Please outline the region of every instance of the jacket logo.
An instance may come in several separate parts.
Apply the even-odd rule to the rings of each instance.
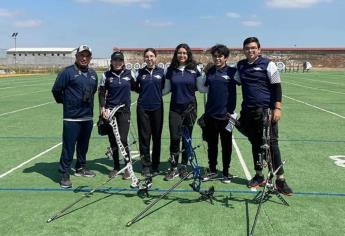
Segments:
[[[226,80],[229,80],[231,78],[227,75],[222,75],[224,76],[220,76]]]
[[[163,77],[159,75],[154,75],[155,78],[160,79]]]
[[[254,67],[253,70],[258,71],[262,71],[262,68],[258,67]]]
[[[143,75],[142,78],[144,81],[146,79],[146,75]]]
[[[91,79],[96,80],[96,77],[93,75],[91,75]]]
[[[190,73],[195,74],[196,74],[196,71],[194,70],[188,70]]]
[[[130,81],[130,78],[126,76],[127,77],[123,77],[122,79],[128,81]]]

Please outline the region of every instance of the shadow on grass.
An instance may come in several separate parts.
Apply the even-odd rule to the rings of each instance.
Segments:
[[[59,183],[61,176],[59,172],[58,173],[59,162],[40,162],[23,170],[23,173],[38,173],[50,179],[54,182]],[[86,164],[89,169],[100,173],[106,176],[108,175],[109,171],[113,169],[113,161],[105,157],[101,157],[96,159],[91,160],[87,160]],[[166,172],[168,170],[168,166],[170,166],[168,162],[162,162],[160,165],[161,173],[157,176],[163,176]],[[141,173],[141,164],[140,160],[134,162],[133,167],[133,171]],[[75,158],[71,166],[72,168],[75,164]],[[74,174],[73,170],[71,170],[70,174]],[[120,168],[124,167],[123,163]]]
[[[41,163],[36,163],[32,166],[24,169],[22,173],[38,173],[48,178],[57,183],[60,181],[61,177],[60,173],[58,172],[59,162],[39,162]],[[106,176],[107,176],[113,165],[113,161],[108,159],[104,157],[92,160],[87,160],[87,167],[91,170],[96,171]],[[139,162],[135,162],[133,166],[134,171],[138,171],[141,166]],[[71,166],[73,167],[75,164],[75,160],[74,160]],[[75,173],[71,170],[70,174],[74,174]]]
[[[32,166],[24,169],[22,173],[38,173],[48,178],[57,183],[60,181],[61,177],[60,173],[58,172],[59,162],[39,162],[41,163],[36,163]],[[106,166],[110,164],[111,166],[112,162],[111,161],[105,158],[98,158],[100,159],[96,159],[88,161],[87,162],[87,166],[89,169],[97,171],[106,175],[108,174],[109,170]],[[71,166],[75,166],[75,160],[74,160]],[[74,174],[73,170],[70,174]]]

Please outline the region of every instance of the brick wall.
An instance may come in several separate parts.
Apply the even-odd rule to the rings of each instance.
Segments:
[[[308,61],[312,64],[313,67],[320,68],[345,68],[345,48],[262,48],[262,55],[268,57],[276,62],[282,61],[287,66],[297,65],[302,66],[303,62]],[[120,50],[124,52],[126,63],[143,63],[143,54],[144,48],[120,48]],[[205,65],[212,60],[210,53],[207,49],[197,48],[193,49],[193,55],[197,61],[202,63]],[[170,62],[175,48],[163,48],[161,49],[156,49],[158,56],[157,61],[165,64]],[[231,63],[235,63],[239,60],[244,58],[241,48],[230,48],[231,53],[228,62]]]

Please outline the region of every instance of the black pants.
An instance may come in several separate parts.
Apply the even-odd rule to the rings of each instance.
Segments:
[[[263,124],[264,108],[256,108],[254,109],[242,109],[239,121],[240,121],[241,127],[248,137],[249,141],[251,142],[252,148],[252,152],[254,164],[254,169],[258,171],[262,171],[262,167],[260,164],[259,154],[260,154],[262,150],[261,147],[263,143]],[[272,160],[272,165],[274,170],[282,164],[280,152],[278,142],[278,122],[271,122],[270,145],[270,149]],[[282,175],[285,169],[281,168],[277,173],[277,175]]]
[[[130,154],[128,144],[128,137],[130,122],[130,112],[116,112],[114,116],[116,119],[120,136],[120,139],[122,144],[125,148],[126,154],[127,152],[128,157],[130,157]],[[120,170],[119,155],[119,148],[117,144],[113,129],[111,125],[108,125],[108,137],[113,153],[114,169],[116,170]]]
[[[61,156],[60,158],[59,171],[64,174],[68,174],[73,160],[74,152],[76,148],[77,156],[76,154],[77,160],[75,165],[75,169],[83,168],[86,164],[86,155],[88,150],[90,138],[93,126],[93,121],[91,120],[89,121],[63,121],[63,143]]]
[[[176,105],[174,108],[170,107],[169,116],[169,120],[170,142],[170,161],[172,167],[176,167],[178,163],[180,148],[180,143],[182,136],[183,132],[183,128],[187,128],[190,136],[192,136],[192,132],[196,117],[197,112],[196,107],[197,107],[196,102],[186,105],[182,106],[180,110]],[[187,165],[188,161],[188,157],[185,151],[182,151],[182,160],[180,164]],[[185,142],[182,142],[182,150],[186,150],[185,146]]]
[[[220,136],[222,151],[223,173],[224,177],[229,175],[229,169],[231,160],[232,146],[232,133],[226,130],[225,128],[228,122],[227,120],[221,120],[213,118],[209,116],[205,116],[205,137],[208,144],[208,158],[210,171],[213,173],[217,173],[216,165],[217,167],[218,145],[219,136]]]
[[[144,109],[138,105],[137,108],[137,122],[139,138],[139,144],[140,154],[142,158],[142,162],[143,166],[148,167],[152,167],[153,170],[157,170],[159,166],[160,162],[161,146],[161,137],[163,125],[163,104],[159,109],[150,111]],[[150,143],[152,137],[152,162],[150,156]]]

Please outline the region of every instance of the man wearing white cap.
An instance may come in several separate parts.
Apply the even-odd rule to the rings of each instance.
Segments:
[[[57,103],[63,103],[63,143],[59,166],[59,171],[61,175],[60,187],[65,188],[69,188],[73,186],[70,180],[70,168],[73,160],[73,156],[76,148],[76,154],[77,160],[75,166],[75,176],[95,177],[94,173],[86,168],[86,155],[88,150],[89,142],[93,126],[93,115],[94,95],[97,90],[97,86],[98,78],[96,73],[93,69],[89,68],[89,64],[92,58],[92,50],[86,45],[82,45],[77,48],[75,63],[67,67],[59,73],[52,89],[53,95]]]

